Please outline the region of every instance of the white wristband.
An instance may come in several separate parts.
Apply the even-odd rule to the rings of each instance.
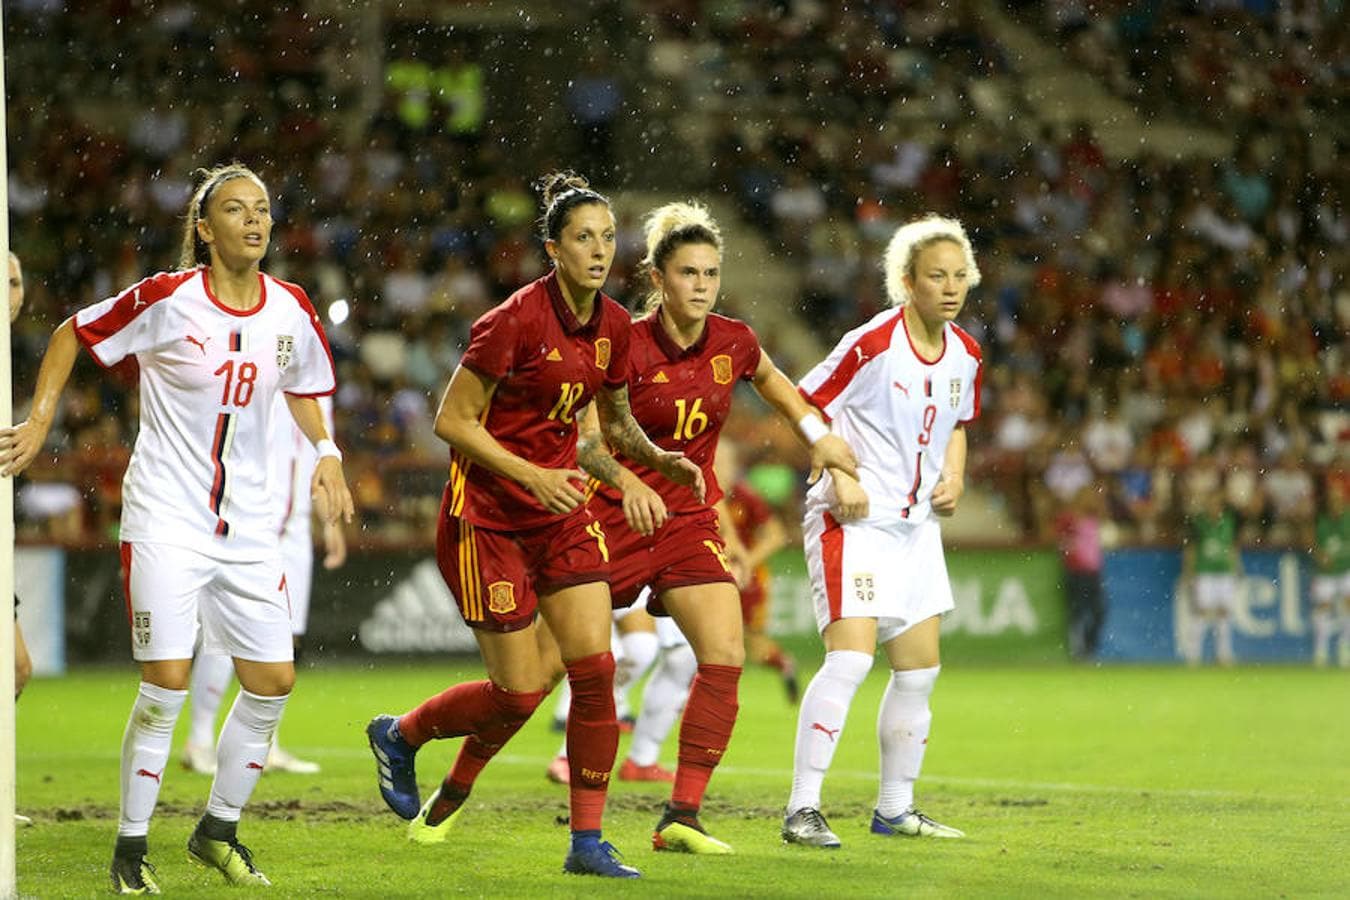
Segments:
[[[798,420],[797,426],[810,445],[814,445],[820,440],[831,433],[829,428],[822,420],[812,413],[807,413]]]
[[[343,455],[333,439],[325,438],[314,444],[319,458],[328,457],[335,457],[340,463],[343,459]]]

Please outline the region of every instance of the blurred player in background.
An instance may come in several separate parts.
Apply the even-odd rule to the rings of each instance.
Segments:
[[[273,418],[273,437],[267,444],[272,450],[273,480],[281,506],[278,533],[288,589],[295,660],[298,664],[309,614],[314,556],[314,535],[317,529],[324,546],[323,566],[330,571],[344,564],[347,552],[345,535],[340,524],[315,518],[309,484],[319,457],[284,407],[286,401],[279,396]],[[190,688],[190,725],[181,760],[185,769],[202,774],[215,774],[214,728],[217,714],[234,672],[228,655],[199,652],[194,660]],[[316,774],[321,769],[317,763],[301,759],[279,746],[279,728],[267,757],[266,769],[301,774]],[[319,398],[328,431],[335,434],[331,398]]]
[[[220,733],[215,776],[205,812],[187,843],[190,859],[219,871],[232,884],[269,885],[236,833],[240,814],[255,786],[295,679],[285,579],[277,544],[268,442],[277,394],[285,392],[290,413],[320,453],[311,488],[326,519],[351,518],[352,504],[337,448],[329,436],[316,397],[335,390],[334,368],[321,324],[303,290],[260,272],[272,230],[269,191],[254,172],[236,163],[204,172],[188,205],[180,271],[155,275],[77,313],[55,329],[42,362],[29,419],[0,433],[0,475],[22,472],[41,450],[81,344],[105,368],[135,358],[140,378],[140,428],[124,481],[121,527],[123,574],[134,654],[142,676],[121,749],[121,809],[110,876],[115,893],[159,893],[153,868],[146,860],[148,830],[169,756],[174,726],[185,700],[199,621],[206,650],[230,654],[242,687]]]
[[[804,540],[817,620],[827,650],[824,663],[805,691],[799,713],[792,788],[780,834],[786,842],[831,849],[841,845],[820,811],[821,790],[854,696],[872,666],[877,643],[884,647],[891,670],[876,722],[880,751],[880,788],[870,828],[872,834],[958,838],[964,833],[934,821],[914,808],[914,789],[928,741],[932,716],[928,701],[940,671],[939,620],[954,604],[936,515],[951,515],[964,492],[967,424],[979,415],[982,360],[977,342],[953,323],[980,276],[967,235],[958,221],[932,215],[898,228],[888,246],[884,262],[886,290],[893,306],[847,334],[799,384],[805,396],[833,420],[834,428],[860,455],[858,480],[834,470],[808,492],[804,514]]]
[[[766,631],[772,602],[769,593],[770,575],[767,564],[769,559],[789,542],[787,529],[773,508],[744,478],[739,449],[733,441],[723,440],[719,444],[715,460],[715,470],[720,483],[730,485],[719,507],[722,530],[728,546],[728,557],[737,571],[748,659],[776,670],[782,679],[789,702],[795,705],[800,700],[795,661]]]
[[[15,606],[14,635],[15,639],[15,701],[19,698],[32,674],[33,664],[17,615],[19,601],[16,595],[14,602]],[[11,325],[15,323],[22,309],[24,294],[24,286],[22,268],[19,258],[10,251],[8,262],[9,284],[8,291],[9,317]],[[20,826],[31,826],[32,818],[16,813],[15,818],[16,824]]]
[[[812,449],[813,478],[825,464],[852,470],[856,461],[845,443],[833,435],[763,351],[753,331],[742,322],[712,313],[721,288],[721,232],[704,207],[693,203],[671,203],[649,212],[645,220],[647,254],[642,263],[653,283],[643,317],[634,323],[628,378],[635,419],[657,445],[697,463],[709,488],[706,499],[677,489],[619,446],[611,457],[592,415],[584,423],[578,461],[596,480],[591,506],[611,542],[611,588],[616,605],[629,605],[648,587],[647,613],[672,617],[692,647],[696,668],[680,726],[678,762],[671,797],[653,833],[654,849],[716,854],[731,853],[731,846],[707,834],[698,817],[707,784],[729,743],[738,710],[738,686],[745,654],[739,596],[714,507],[722,495],[713,468],[713,457],[738,381],[748,381],[781,416],[795,425]],[[671,517],[664,525],[649,520],[629,499],[644,484],[661,493]],[[634,729],[634,745],[647,739],[645,708]],[[658,722],[657,747],[671,724]],[[663,676],[659,667],[648,693]]]
[[[1312,618],[1314,664],[1320,667],[1328,664],[1333,634],[1339,630],[1338,664],[1343,668],[1350,668],[1350,510],[1344,493],[1328,483],[1325,493],[1325,504],[1315,521],[1313,551],[1316,570],[1312,582],[1313,611]]]
[[[1206,632],[1213,628],[1216,661],[1223,666],[1235,663],[1232,638],[1232,619],[1236,593],[1241,585],[1242,566],[1237,540],[1237,523],[1235,514],[1226,507],[1221,490],[1210,490],[1194,500],[1199,507],[1188,520],[1183,551],[1182,580],[1189,590],[1190,616],[1183,636],[1182,655],[1189,665],[1198,665],[1202,660]]]
[[[15,641],[15,700],[20,696],[32,673],[32,660],[17,618],[18,599],[16,596],[14,629]],[[9,284],[8,289],[9,319],[12,326],[16,322],[22,309],[24,294],[24,287],[22,267],[19,258],[10,251],[8,261]],[[32,823],[27,817],[17,816],[21,824],[27,825]]]
[[[625,878],[639,877],[601,837],[601,823],[619,736],[614,705],[608,534],[587,509],[583,474],[577,467],[577,416],[595,397],[607,440],[702,498],[704,481],[697,467],[649,442],[629,413],[627,376],[631,325],[626,310],[601,292],[615,254],[616,229],[609,202],[573,173],[558,173],[541,181],[545,209],[541,230],[555,270],[525,287],[473,323],[469,347],[450,381],[437,413],[436,432],[451,445],[451,469],[437,531],[437,562],[482,653],[489,679],[454,686],[400,717],[378,716],[366,727],[384,799],[397,814],[410,820],[409,839],[427,844],[443,841],[480,771],[540,705],[564,664],[573,693],[567,728],[572,841],[565,872]],[[423,807],[420,803],[414,767],[416,749],[431,739],[466,736],[455,766]],[[657,492],[641,484],[624,501],[653,528],[665,521],[666,507]]]

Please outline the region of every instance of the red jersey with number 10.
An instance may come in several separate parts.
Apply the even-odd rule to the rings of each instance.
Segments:
[[[472,325],[469,347],[460,364],[497,383],[484,417],[484,427],[506,450],[543,468],[574,468],[576,464],[577,427],[575,417],[603,386],[612,390],[625,384],[632,324],[625,308],[598,292],[590,320],[580,323],[563,297],[555,272],[523,287]],[[542,508],[522,485],[473,463],[452,449],[448,512],[481,527],[498,530],[522,529],[565,518]]]
[[[708,316],[703,334],[688,349],[682,349],[668,336],[656,313],[634,323],[628,378],[632,413],[652,441],[663,449],[681,452],[702,469],[707,489],[707,504],[700,504],[688,488],[675,484],[657,472],[616,454],[617,459],[661,495],[670,513],[694,512],[716,503],[722,494],[712,470],[718,437],[729,412],[736,381],[752,378],[760,362],[761,348],[753,329],[739,321],[715,314]],[[611,498],[619,498],[619,492],[602,486],[597,489]]]

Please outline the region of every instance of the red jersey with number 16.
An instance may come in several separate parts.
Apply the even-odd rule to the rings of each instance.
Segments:
[[[752,378],[760,362],[761,346],[752,329],[740,321],[715,314],[708,316],[703,334],[692,346],[682,350],[666,333],[657,313],[634,323],[628,378],[632,413],[652,441],[663,449],[681,452],[703,470],[707,493],[706,504],[700,504],[688,488],[675,484],[657,472],[616,454],[617,459],[661,495],[670,513],[694,512],[712,505],[722,496],[712,466],[718,438],[729,411],[737,381]],[[614,500],[620,493],[602,485],[597,490]]]
[[[462,365],[498,383],[484,414],[484,427],[505,449],[543,468],[575,468],[577,431],[575,416],[602,387],[614,389],[625,384],[632,324],[625,308],[599,292],[589,321],[579,322],[564,298],[554,272],[522,288],[474,323]],[[452,449],[451,458],[448,512],[481,527],[498,530],[522,529],[565,518],[542,508],[522,485],[473,463]]]

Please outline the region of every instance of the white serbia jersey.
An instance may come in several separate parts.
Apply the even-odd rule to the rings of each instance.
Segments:
[[[312,508],[311,486],[313,473],[318,460],[317,451],[295,422],[286,402],[284,393],[279,393],[275,402],[277,407],[273,414],[272,435],[269,443],[276,496],[279,503],[275,533],[283,537],[293,532],[301,532],[310,540]],[[319,402],[329,434],[334,436],[333,404],[330,396],[319,397]]]
[[[122,541],[163,543],[188,547],[221,560],[256,560],[276,556],[279,510],[270,459],[277,451],[270,443],[279,392],[302,396],[330,395],[335,389],[334,365],[321,324],[303,289],[260,273],[261,303],[244,313],[222,306],[210,292],[204,268],[153,275],[118,295],[81,310],[75,316],[76,335],[97,362],[110,368],[133,356],[139,369],[140,427],[123,484]]]
[[[925,521],[931,514],[930,498],[940,475],[945,452],[953,430],[979,416],[983,359],[977,342],[953,323],[945,324],[943,350],[934,360],[924,360],[911,343],[901,306],[882,312],[862,326],[847,333],[826,358],[803,378],[798,387],[805,398],[831,419],[832,430],[847,441],[859,459],[860,482],[869,499],[868,523],[882,526]],[[828,472],[807,493],[806,516],[817,516],[832,507],[836,498]]]

